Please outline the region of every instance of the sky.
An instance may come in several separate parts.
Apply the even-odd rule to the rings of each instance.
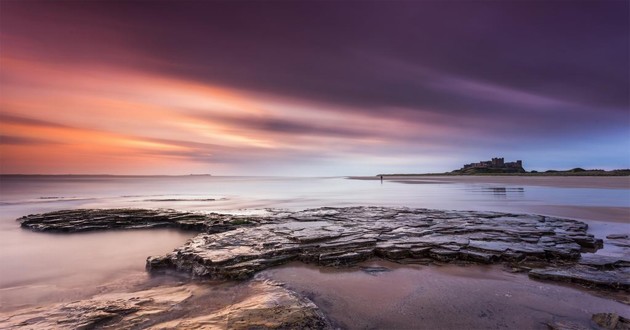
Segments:
[[[566,169],[577,167],[607,169],[630,168],[630,1],[326,1],[300,2],[278,1],[1,1],[0,6],[0,174],[140,174],[287,175],[312,176],[442,172],[460,168],[463,164],[502,156],[508,161],[520,159],[527,170]]]

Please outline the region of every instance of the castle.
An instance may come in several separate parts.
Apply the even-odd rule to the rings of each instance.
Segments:
[[[493,158],[489,161],[482,161],[475,163],[466,164],[458,171],[467,171],[474,170],[489,171],[496,172],[494,171],[507,172],[524,172],[521,159],[514,162],[505,162],[503,158]]]

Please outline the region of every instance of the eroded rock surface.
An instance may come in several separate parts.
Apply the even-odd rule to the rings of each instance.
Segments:
[[[608,239],[608,243],[614,245],[621,247],[628,248],[630,248],[630,239],[628,234],[612,234],[605,237]]]
[[[630,330],[630,319],[625,318],[615,313],[597,313],[592,316],[592,320],[599,326],[605,329],[616,330]]]
[[[365,207],[346,208],[323,208],[298,212],[276,213],[274,223],[268,223],[252,228],[240,228],[230,231],[214,234],[203,233],[191,239],[183,246],[164,256],[150,257],[147,262],[149,270],[176,269],[189,273],[195,276],[225,278],[245,278],[262,269],[292,260],[328,266],[347,265],[375,257],[404,262],[451,262],[456,261],[478,263],[517,262],[535,262],[554,263],[564,261],[578,261],[581,251],[601,247],[601,241],[587,233],[587,225],[578,221],[531,215],[519,215],[485,212],[442,211],[419,209]]]
[[[539,269],[533,269],[528,273],[530,277],[538,279],[569,282],[594,287],[600,287],[625,290],[630,292],[630,256],[618,258],[591,254],[583,254],[577,264],[565,265],[557,267],[547,267]]]
[[[264,221],[265,217],[248,217],[215,213],[207,214],[184,212],[166,209],[155,210],[149,209],[79,209],[75,210],[65,210],[41,214],[28,215],[17,219],[22,227],[38,231],[61,232],[77,232],[118,229],[142,229],[166,227],[177,228],[207,232],[220,232],[234,229],[238,226],[249,225],[254,225]]]
[[[172,227],[197,230],[201,233],[167,255],[147,258],[147,268],[151,271],[176,270],[197,277],[240,279],[251,277],[257,271],[293,260],[327,266],[346,266],[374,257],[401,262],[428,263],[437,262],[492,263],[504,262],[520,270],[533,270],[530,274],[533,278],[576,282],[584,285],[629,290],[630,261],[624,259],[603,257],[583,252],[596,250],[602,246],[602,241],[587,233],[587,225],[579,221],[535,215],[520,215],[494,212],[448,211],[421,209],[370,207],[349,207],[345,208],[323,208],[294,212],[271,210],[265,215],[244,215],[186,213],[172,210],[153,210],[131,209],[61,211],[37,215],[31,215],[18,219],[23,227],[35,230],[68,232],[92,230]]]
[[[630,330],[630,320],[622,317],[614,313],[597,313],[592,316],[592,322],[583,324],[569,321],[560,321],[545,323],[550,330],[592,330],[596,329],[617,330]]]
[[[162,286],[156,288],[128,293],[119,293],[98,295],[90,299],[40,308],[28,308],[9,314],[0,314],[0,328],[6,327],[12,329],[207,329],[329,329],[330,324],[316,306],[309,300],[272,282],[251,281],[235,301],[226,301],[206,286],[192,283]]]

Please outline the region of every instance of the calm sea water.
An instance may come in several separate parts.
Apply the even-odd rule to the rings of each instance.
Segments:
[[[341,177],[305,178],[271,177],[225,177],[203,176],[154,177],[84,176],[1,176],[0,182],[0,310],[77,298],[146,279],[144,264],[147,256],[167,253],[184,242],[194,234],[173,230],[150,230],[101,232],[66,235],[32,232],[21,229],[15,219],[23,215],[64,209],[129,207],[140,208],[167,208],[196,211],[243,212],[254,209],[277,208],[296,210],[314,207],[366,205],[395,206],[467,210],[487,210],[546,214],[586,220],[590,224],[592,233],[601,238],[612,232],[630,232],[630,189],[582,188],[567,188],[548,186],[487,183],[440,183],[406,184],[374,180],[351,180]],[[607,247],[602,253],[616,254],[621,252]]]

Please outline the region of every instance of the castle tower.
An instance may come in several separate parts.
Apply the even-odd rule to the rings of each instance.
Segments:
[[[492,167],[496,168],[500,168],[504,167],[504,158],[492,158],[491,163],[492,161]]]

